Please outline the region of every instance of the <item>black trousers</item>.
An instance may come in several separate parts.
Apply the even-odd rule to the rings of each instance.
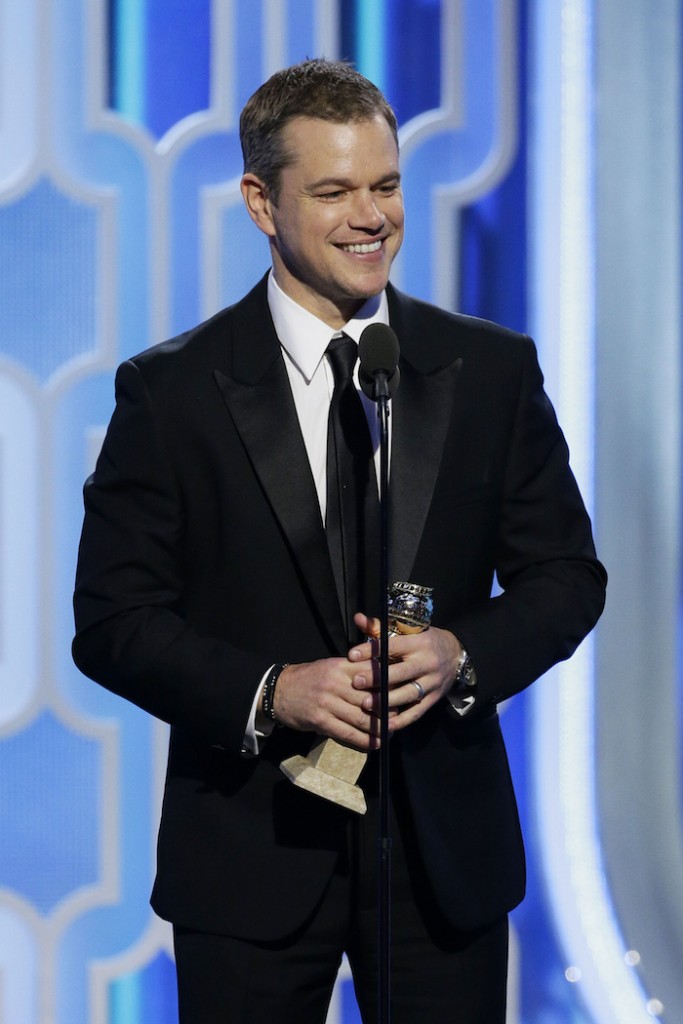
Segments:
[[[368,765],[361,780],[368,799],[368,814],[350,816],[347,848],[340,852],[338,865],[324,896],[306,924],[288,939],[272,943],[255,943],[228,936],[211,935],[176,927],[174,933],[178,980],[180,1024],[324,1024],[341,957],[346,952],[352,971],[355,991],[364,1024],[376,1024],[378,995],[377,840],[378,803],[374,783],[375,764]],[[443,917],[421,867],[400,775],[392,772],[391,827],[391,1024],[505,1024],[508,925],[506,918],[476,932],[458,932]]]

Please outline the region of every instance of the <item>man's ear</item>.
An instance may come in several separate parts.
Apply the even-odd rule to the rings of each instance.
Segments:
[[[271,203],[265,183],[253,173],[247,172],[242,177],[240,187],[246,207],[254,223],[267,235],[271,237],[275,236],[275,229],[271,212]]]

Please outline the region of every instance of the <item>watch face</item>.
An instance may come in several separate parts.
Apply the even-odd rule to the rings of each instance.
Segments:
[[[460,684],[464,687],[473,687],[476,683],[476,676],[472,660],[468,655],[463,663],[460,675]]]

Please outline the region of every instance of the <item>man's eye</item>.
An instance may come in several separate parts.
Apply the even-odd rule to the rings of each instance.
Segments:
[[[334,190],[336,191],[327,192],[318,196],[324,200],[334,200],[342,197],[346,193],[342,190]]]

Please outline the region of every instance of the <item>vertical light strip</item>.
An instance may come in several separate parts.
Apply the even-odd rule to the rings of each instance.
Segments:
[[[661,0],[655,6],[639,0],[595,0],[597,109],[596,114],[596,187],[600,213],[597,236],[598,274],[596,321],[599,334],[599,408],[602,427],[597,443],[600,472],[595,476],[600,516],[600,546],[611,574],[608,602],[596,645],[599,669],[600,747],[597,780],[602,847],[621,928],[641,958],[637,971],[654,1007],[669,1024],[683,1022],[683,885],[683,834],[680,763],[681,729],[676,713],[680,672],[681,525],[682,514],[681,185],[681,31],[683,19],[682,0]]]
[[[593,503],[594,363],[594,329],[595,315],[593,297],[594,280],[592,166],[592,81],[590,0],[566,0],[562,3],[561,106],[560,170],[561,180],[560,210],[559,379],[559,402],[563,418],[571,433],[573,467],[589,509]]]
[[[115,0],[113,21],[115,40],[115,54],[116,108],[125,118],[144,126],[146,109],[145,96],[145,0]]]
[[[288,46],[288,28],[286,4],[283,0],[263,0],[262,5],[263,41],[262,73],[263,81],[267,80],[274,73],[288,64],[287,50]]]
[[[592,45],[591,0],[562,0],[559,22],[544,0],[538,0],[536,40],[544,48],[554,39],[554,54],[539,53],[539,65],[546,71],[559,59],[559,74],[553,71],[536,91],[539,103],[546,106],[539,114],[538,159],[546,179],[530,202],[535,218],[532,234],[536,241],[534,293],[540,295],[534,328],[546,341],[557,338],[558,350],[554,361],[555,379],[549,382],[570,445],[573,466],[589,508],[593,499],[594,361],[594,267],[592,163]],[[624,945],[613,910],[602,865],[594,799],[595,769],[593,706],[593,643],[588,639],[573,658],[534,690],[534,776],[544,873],[560,941],[582,998],[598,1024],[652,1022],[644,994],[634,971],[626,965]]]
[[[370,3],[360,1],[357,6],[356,18],[357,69],[368,78],[383,92],[386,87],[385,75],[386,33],[386,0],[374,0]]]
[[[110,1007],[111,1011],[111,1024],[129,1024],[142,1021],[141,1010],[142,1010],[141,985],[139,976],[135,975],[119,977],[111,985]]]
[[[340,19],[339,0],[316,0],[315,17],[316,33],[315,54],[333,59],[338,59],[340,55]]]

